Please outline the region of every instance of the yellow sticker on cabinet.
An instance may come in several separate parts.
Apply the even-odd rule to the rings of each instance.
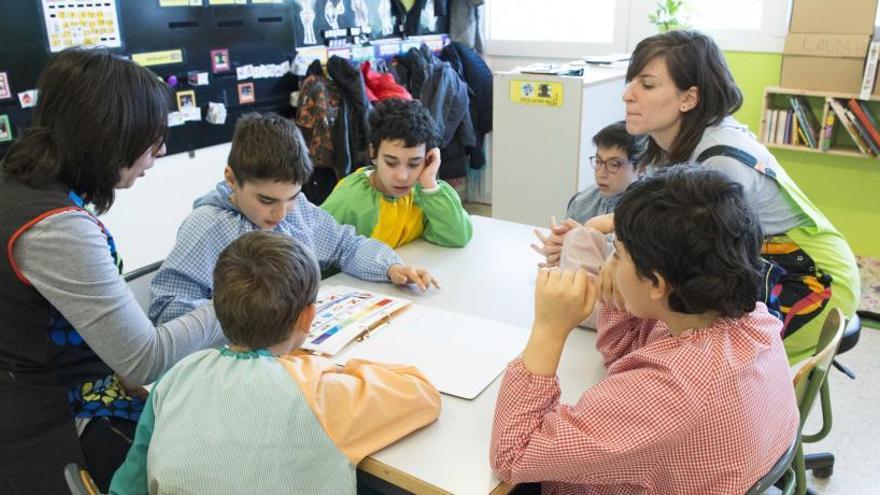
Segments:
[[[173,50],[132,54],[132,60],[136,63],[145,67],[170,64],[181,63],[183,62],[183,55],[182,50],[178,49],[177,50]]]
[[[563,103],[563,84],[559,82],[540,81],[528,80],[511,80],[510,85],[510,98],[512,103],[539,105],[544,105],[554,107],[560,107]]]

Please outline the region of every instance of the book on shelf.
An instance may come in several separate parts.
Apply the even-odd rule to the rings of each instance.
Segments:
[[[878,65],[878,59],[880,59],[880,40],[877,39],[877,33],[875,32],[874,40],[870,42],[865,64],[862,81],[860,89],[859,98],[863,100],[869,99],[874,86]]]
[[[780,144],[785,144],[785,127],[787,115],[787,110],[779,110],[779,114],[777,126],[777,131],[776,142]]]
[[[850,120],[846,113],[845,108],[840,102],[833,98],[829,98],[828,102],[837,118],[847,132],[851,139],[862,153],[866,155],[870,155],[870,151],[868,146],[863,139]]]
[[[803,131],[808,146],[815,149],[818,148],[818,139],[820,126],[806,98],[798,95],[789,96],[790,103],[793,110],[798,119],[799,126]]]
[[[769,142],[768,135],[769,137],[769,130],[771,127],[772,121],[771,123],[772,115],[772,109],[766,108],[764,112],[762,123],[761,134],[760,132],[761,139],[765,142]]]
[[[837,120],[836,115],[830,108],[830,104],[827,104],[824,114],[826,115],[824,125],[822,138],[820,141],[820,147],[822,151],[828,151],[834,139],[836,126],[835,125]]]
[[[785,144],[792,144],[791,135],[791,124],[792,118],[794,114],[791,110],[785,111],[785,132],[783,133],[782,140]]]
[[[876,155],[880,154],[880,145],[876,144],[871,137],[869,132],[854,113],[849,108],[845,108],[844,110],[847,116],[852,123],[857,132],[862,138],[863,142],[867,145],[871,155]]]
[[[866,106],[863,107],[858,100],[852,98],[848,100],[847,105],[849,109],[858,119],[867,132],[870,140],[880,149],[880,134],[869,116],[870,113]]]

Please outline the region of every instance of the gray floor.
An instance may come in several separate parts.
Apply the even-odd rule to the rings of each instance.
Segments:
[[[805,453],[830,451],[835,454],[834,474],[828,479],[820,479],[808,474],[809,485],[816,493],[828,495],[880,494],[880,329],[880,324],[873,322],[865,322],[867,327],[863,329],[859,344],[849,352],[839,357],[839,361],[856,373],[856,380],[851,380],[834,368],[829,375],[832,401],[833,427],[828,437],[819,443],[805,445]],[[465,202],[464,207],[471,214],[491,216],[491,205]],[[816,408],[811,414],[805,427],[806,432],[818,432],[821,412]],[[871,324],[875,328],[866,328]]]

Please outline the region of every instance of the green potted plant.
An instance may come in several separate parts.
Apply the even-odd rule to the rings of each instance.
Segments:
[[[685,0],[665,0],[657,3],[657,8],[655,12],[649,15],[650,22],[655,25],[660,33],[663,33],[671,30],[688,28],[688,26],[683,20]]]

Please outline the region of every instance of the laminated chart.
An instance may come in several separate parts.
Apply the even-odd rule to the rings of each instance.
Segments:
[[[73,46],[120,48],[122,44],[115,0],[76,1],[72,0],[42,0],[44,21],[49,44],[50,52],[54,53]]]

